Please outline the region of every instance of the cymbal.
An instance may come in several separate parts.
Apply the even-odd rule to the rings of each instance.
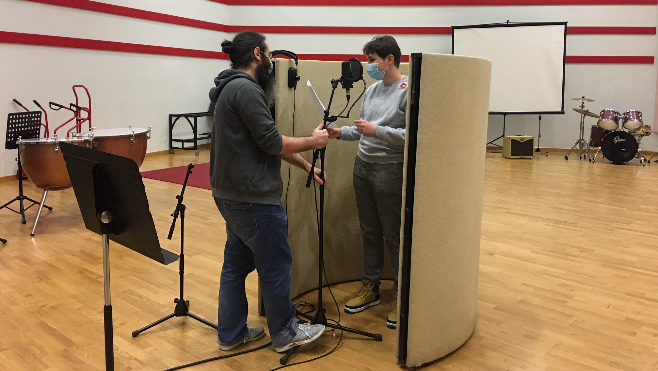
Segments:
[[[596,118],[600,118],[600,116],[588,110],[577,108],[573,108],[573,110],[581,114],[592,117]]]
[[[572,100],[584,102],[594,102],[594,100],[592,99],[587,98],[583,97],[579,97],[581,98],[572,98]]]

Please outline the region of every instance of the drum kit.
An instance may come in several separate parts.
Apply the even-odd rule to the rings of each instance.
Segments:
[[[77,103],[72,103],[67,107],[50,101],[50,108],[54,110],[65,109],[73,112],[73,118],[56,128],[53,132],[53,136],[49,135],[47,117],[43,138],[23,139],[18,140],[20,158],[27,176],[37,187],[43,189],[43,193],[36,219],[31,233],[33,237],[44,204],[49,191],[69,189],[72,185],[64,159],[60,149],[60,143],[69,143],[95,149],[125,157],[132,158],[140,167],[144,160],[147,147],[147,141],[150,137],[151,129],[131,128],[102,129],[98,130],[92,126],[91,115],[91,99],[88,89],[81,85],[74,85],[73,90]],[[75,120],[75,125],[67,130],[65,136],[59,137],[56,132],[70,122]],[[87,96],[86,107],[80,102],[76,89],[84,89]],[[82,131],[82,125],[88,122],[88,131]]]
[[[648,161],[643,155],[639,147],[642,138],[652,134],[652,127],[643,124],[641,111],[631,110],[621,113],[613,109],[603,109],[598,115],[584,108],[585,102],[594,102],[594,100],[583,97],[571,99],[582,102],[580,108],[573,108],[573,110],[581,114],[580,127],[580,137],[564,158],[568,160],[568,156],[573,150],[577,151],[581,159],[588,157],[590,162],[594,163],[599,153],[602,152],[604,157],[615,164],[623,164],[635,158],[640,159],[640,163],[644,166]],[[584,142],[584,117],[593,117],[598,119],[597,124],[591,126],[590,142]],[[597,151],[592,158],[590,150],[597,147]]]

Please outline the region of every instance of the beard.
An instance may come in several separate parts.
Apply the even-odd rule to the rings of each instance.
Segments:
[[[273,75],[268,72],[269,67],[262,64],[259,64],[256,70],[257,79],[258,83],[264,91],[266,98],[268,106],[271,107],[275,104],[277,96],[276,91],[277,91],[276,87],[277,85]]]

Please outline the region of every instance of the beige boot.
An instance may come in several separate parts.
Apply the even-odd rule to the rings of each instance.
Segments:
[[[380,302],[379,286],[371,282],[362,287],[358,294],[352,299],[348,301],[345,305],[344,309],[346,313],[357,313],[362,311],[372,306],[378,305]]]

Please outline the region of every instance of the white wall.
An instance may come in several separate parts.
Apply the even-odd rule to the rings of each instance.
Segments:
[[[205,111],[209,106],[208,89],[213,86],[213,78],[222,70],[228,67],[228,61],[197,58],[11,44],[0,44],[0,117],[6,117],[8,113],[23,111],[12,102],[13,97],[29,108],[38,110],[31,100],[36,99],[45,107],[50,100],[63,104],[76,101],[71,88],[75,84],[85,85],[91,92],[93,126],[98,128],[139,127],[153,126],[152,137],[148,143],[148,152],[168,149],[168,114]],[[221,49],[220,44],[227,37],[226,33],[30,2],[13,0],[0,0],[0,30],[8,31],[203,50],[216,51]],[[159,1],[112,1],[115,4],[219,23],[226,23],[228,19],[228,6],[203,0]],[[10,150],[0,149],[0,177],[16,172],[16,150]],[[69,111],[53,111],[48,109],[50,130],[72,117]],[[190,130],[186,123],[178,121],[176,131],[181,137]],[[0,122],[0,134],[4,140],[7,121],[3,118]],[[202,118],[200,130],[207,130],[210,123]]]
[[[0,118],[8,113],[22,111],[10,100],[14,97],[30,108],[32,99],[65,103],[73,101],[72,84],[84,84],[91,90],[94,126],[101,128],[153,126],[153,137],[149,142],[149,152],[168,149],[167,114],[173,113],[204,111],[208,104],[207,92],[215,75],[228,66],[228,61],[207,59],[0,43]],[[228,25],[251,26],[347,26],[380,27],[384,34],[387,26],[404,27],[438,27],[510,21],[515,22],[568,21],[570,26],[596,26],[600,27],[629,26],[655,27],[657,23],[656,5],[526,6],[404,6],[392,7],[270,6],[229,6],[206,0],[104,0],[105,3]],[[221,32],[18,0],[0,0],[0,31],[8,31],[213,51],[219,51],[221,41],[234,35]],[[579,104],[568,98],[584,95],[597,101],[586,106],[595,113],[607,107],[622,111],[633,109],[642,111],[646,124],[653,125],[657,91],[656,64],[566,64],[565,115],[542,115],[542,147],[571,148],[578,135],[579,115],[570,110]],[[567,55],[607,56],[612,55],[656,56],[658,43],[655,35],[569,35],[567,39]],[[287,49],[300,54],[360,54],[363,44],[375,36],[370,34],[266,34],[272,49]],[[416,52],[451,53],[451,35],[395,35],[404,54]],[[537,135],[538,116],[507,116],[507,134]],[[0,150],[0,177],[15,172],[15,151]],[[502,116],[490,116],[489,140],[502,133]],[[48,111],[51,127],[68,119],[68,113]],[[648,150],[658,150],[658,135],[643,139],[642,148]],[[0,121],[0,135],[4,134],[6,122]],[[596,120],[586,118],[587,131]],[[183,132],[182,124],[176,131]]]
[[[568,26],[607,27],[656,27],[656,5],[605,6],[526,6],[402,7],[335,7],[231,6],[231,24],[319,26],[346,26],[445,27],[460,25],[505,22],[546,22],[568,21]],[[622,112],[633,109],[642,111],[645,124],[654,126],[654,112],[656,108],[656,64],[567,64],[565,80],[565,115],[542,115],[541,147],[570,148],[578,138],[580,115],[573,111],[580,104],[569,98],[584,96],[597,101],[586,104],[586,108],[597,113],[603,109],[612,108]],[[567,55],[604,56],[656,56],[657,39],[655,35],[572,35],[567,36]],[[360,54],[362,47],[373,35],[308,35],[272,34],[267,36],[272,48],[290,49],[298,53],[325,54]],[[452,53],[451,35],[395,35],[404,55],[417,52]],[[506,134],[538,135],[538,115],[508,115],[506,119]],[[503,116],[491,115],[487,134],[490,141],[502,134]],[[643,138],[641,147],[646,150],[658,150],[658,135]],[[589,116],[586,120],[586,140],[591,126],[597,121]]]

